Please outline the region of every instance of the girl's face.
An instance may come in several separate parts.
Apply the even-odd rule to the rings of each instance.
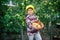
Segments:
[[[28,9],[27,12],[29,15],[33,15],[34,13],[33,9]]]

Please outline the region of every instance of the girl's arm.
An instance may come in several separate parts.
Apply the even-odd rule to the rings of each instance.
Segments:
[[[41,24],[41,27],[44,28],[44,24],[38,19],[38,17],[36,15],[37,19],[38,20],[40,21]]]
[[[26,18],[26,22],[29,28],[32,28],[32,24],[29,18]]]
[[[44,28],[44,24],[40,21],[41,23],[41,27]]]

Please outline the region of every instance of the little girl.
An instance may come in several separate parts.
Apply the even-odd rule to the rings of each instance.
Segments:
[[[37,31],[32,25],[32,24],[34,20],[38,20],[37,16],[33,13],[35,13],[34,8],[34,6],[32,5],[28,5],[26,8],[27,14],[26,18],[27,28],[27,35],[29,40],[33,40],[34,37],[36,40],[42,40],[41,36],[38,29]],[[44,26],[43,23],[42,26]]]

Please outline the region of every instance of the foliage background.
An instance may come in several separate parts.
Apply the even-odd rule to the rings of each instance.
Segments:
[[[25,11],[26,6],[30,4],[34,5],[36,14],[40,20],[44,23],[45,26],[43,32],[44,32],[47,30],[49,30],[50,29],[49,24],[50,21],[52,25],[56,25],[57,22],[60,22],[60,7],[59,9],[60,5],[59,6],[60,2],[59,0],[12,0],[13,4],[17,6],[13,7],[9,7],[5,5],[2,5],[8,3],[10,1],[8,0],[0,0],[0,29],[1,33],[0,31],[1,35],[3,33],[8,33],[8,34],[12,33],[16,34],[14,33],[19,34],[21,30],[21,26],[25,32],[26,30],[26,24],[25,20],[26,14],[26,9]],[[44,30],[45,30],[45,31],[44,31]],[[48,32],[48,31],[47,31],[47,32]]]

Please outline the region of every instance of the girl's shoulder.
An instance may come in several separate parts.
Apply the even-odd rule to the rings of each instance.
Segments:
[[[35,15],[33,16],[37,17],[39,16]]]
[[[26,19],[29,19],[30,15],[26,15]]]
[[[26,15],[26,17],[29,17],[31,15]]]

